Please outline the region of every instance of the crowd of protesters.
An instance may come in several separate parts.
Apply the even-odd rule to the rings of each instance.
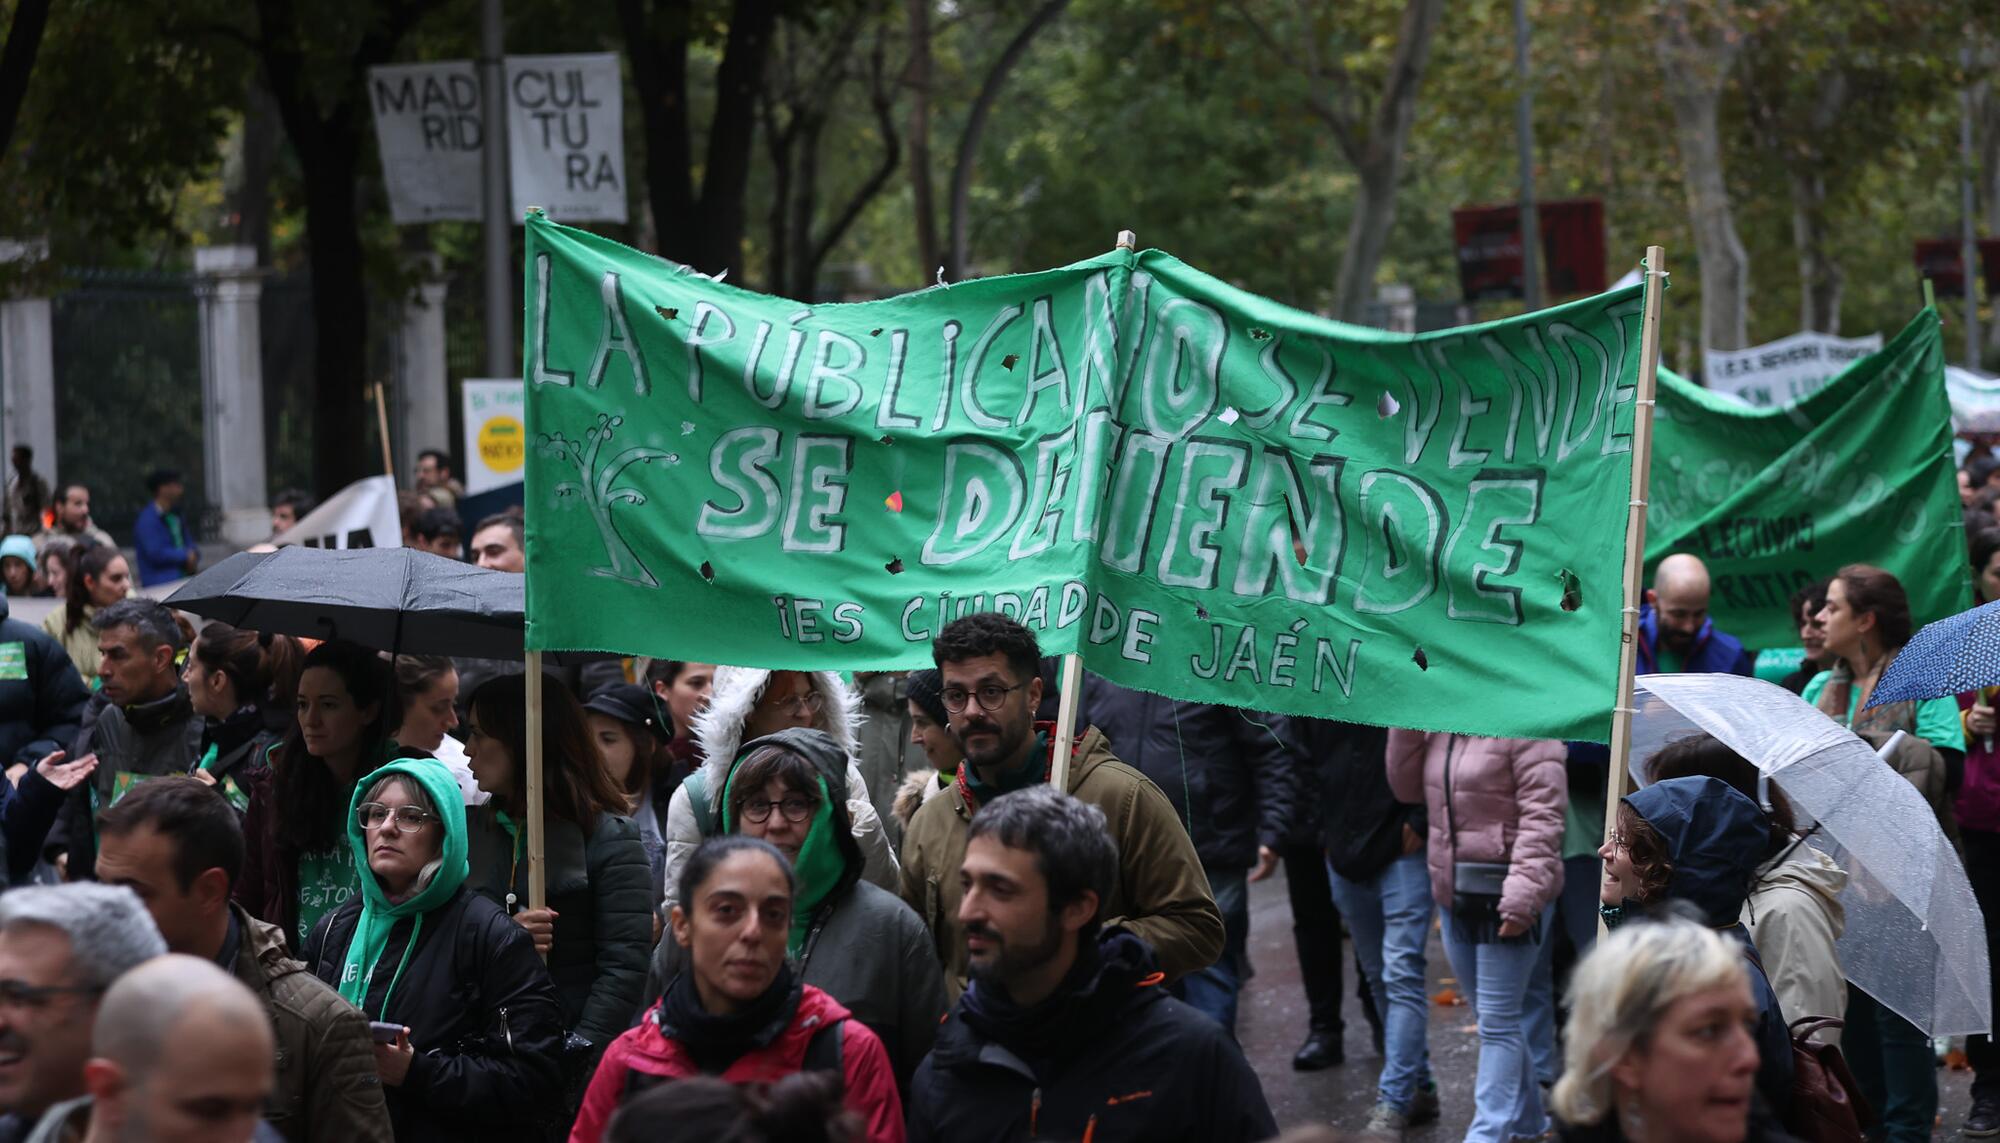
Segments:
[[[993,612],[962,616],[938,632],[930,670],[850,676],[660,659],[562,668],[545,679],[541,720],[544,904],[531,904],[523,664],[403,655],[189,620],[136,591],[199,570],[177,475],[157,472],[129,555],[92,523],[86,486],[48,489],[17,449],[0,564],[9,596],[55,596],[40,627],[0,615],[0,724],[8,781],[0,784],[0,1139],[282,1139],[1261,1140],[1278,1134],[1261,1082],[1236,1041],[1238,1001],[1249,975],[1250,887],[1284,869],[1308,1014],[1295,1069],[1343,1066],[1345,932],[1381,1066],[1367,1118],[1335,1127],[1392,1140],[1441,1117],[1425,984],[1434,928],[1479,1032],[1466,1139],[1781,1140],[1800,1100],[1792,1022],[1834,1016],[1811,1036],[1843,1054],[1887,1141],[1929,1138],[1939,1099],[1932,1041],[1840,974],[1843,872],[1748,761],[1707,734],[1680,739],[1638,763],[1647,783],[1606,818],[1603,746],[1420,733],[1171,700],[1086,677],[1072,740],[1056,741],[1052,664],[1023,625]],[[1881,568],[1853,564],[1792,597],[1803,660],[1783,685],[1867,741],[1920,793],[1961,851],[1981,908],[2000,908],[2000,774],[1994,693],[1867,707],[1882,670],[1913,634],[1904,588]],[[1709,573],[1683,554],[1659,563],[1638,622],[1642,671],[1752,673],[1753,655],[1709,618]],[[403,507],[406,544],[508,573],[526,566],[520,514],[462,522],[448,455],[427,450]],[[1982,600],[2000,599],[2000,525],[1991,512],[2000,465],[1976,461],[1964,475],[1970,567]],[[2000,1047],[1975,1036],[1969,1137],[2000,1136]],[[273,507],[274,533],[298,523],[312,503],[289,493]]]

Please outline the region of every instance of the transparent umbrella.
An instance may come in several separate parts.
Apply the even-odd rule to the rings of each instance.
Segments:
[[[1933,1037],[1991,1032],[1992,1010],[1984,922],[1963,867],[1922,796],[1859,738],[1785,689],[1760,680],[1719,674],[1642,675],[1637,682],[1631,765],[1635,782],[1644,785],[1643,762],[1662,746],[1689,733],[1707,731],[1760,769],[1790,800],[1804,823],[1818,823],[1809,841],[1849,873],[1848,887],[1840,894],[1846,925],[1838,946],[1845,978]]]

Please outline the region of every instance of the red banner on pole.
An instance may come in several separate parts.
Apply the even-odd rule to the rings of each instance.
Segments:
[[[1552,301],[1568,296],[1599,294],[1607,288],[1605,226],[1602,200],[1593,198],[1538,202],[1545,298]],[[1519,204],[1462,207],[1453,211],[1453,224],[1463,295],[1467,302],[1498,299],[1517,299],[1523,297]]]
[[[1914,245],[1914,258],[1921,278],[1930,279],[1938,296],[1961,297],[1964,289],[1961,241],[1955,238],[1945,239],[1918,239]],[[1981,271],[1988,297],[2000,297],[2000,238],[1987,238],[1977,241]]]

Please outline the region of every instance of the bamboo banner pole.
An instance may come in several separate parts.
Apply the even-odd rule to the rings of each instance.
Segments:
[[[545,804],[543,778],[543,690],[542,651],[526,651],[526,718],[525,771],[528,886],[529,909],[545,909],[547,901],[545,854]]]
[[[1079,654],[1071,653],[1062,656],[1058,713],[1049,782],[1057,791],[1068,792],[1068,778],[1075,734],[1083,670]],[[1117,249],[1128,252],[1136,251],[1136,233],[1129,230],[1121,230],[1117,237]]]
[[[1631,790],[1630,759],[1636,668],[1637,632],[1644,577],[1644,553],[1652,435],[1658,371],[1662,297],[1667,276],[1662,246],[1648,246],[1644,266],[1644,304],[1641,329],[1641,357],[1636,391],[1632,443],[1632,474],[1625,549],[1625,571],[1619,672],[1613,714],[1607,782],[1605,830],[1607,841],[1615,831],[1620,802]]]
[[[385,386],[378,382],[372,386],[377,416],[384,471],[394,481],[396,474],[393,458],[388,417],[386,407]]]

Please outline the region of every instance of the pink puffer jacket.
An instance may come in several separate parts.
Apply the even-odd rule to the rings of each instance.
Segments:
[[[1440,907],[1450,907],[1454,861],[1509,863],[1500,904],[1502,918],[1526,925],[1559,894],[1563,883],[1561,852],[1567,791],[1564,744],[1554,741],[1484,738],[1393,729],[1389,734],[1386,761],[1389,784],[1399,801],[1425,803],[1429,813],[1428,862],[1434,896]]]

